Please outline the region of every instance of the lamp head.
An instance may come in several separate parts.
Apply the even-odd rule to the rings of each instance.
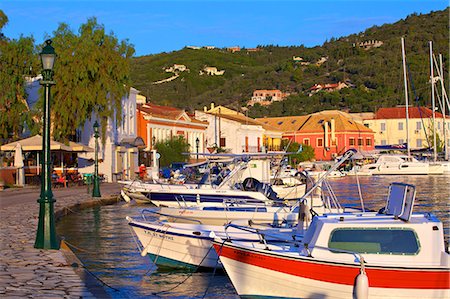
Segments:
[[[97,121],[96,120],[93,126],[94,130],[94,131],[97,135],[99,132],[99,125]]]
[[[45,41],[46,44],[42,50],[40,54],[41,61],[43,69],[46,70],[52,70],[53,68],[56,55],[54,48],[51,46],[52,42],[50,39]]]

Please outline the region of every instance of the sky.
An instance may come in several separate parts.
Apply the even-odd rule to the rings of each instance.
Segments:
[[[16,39],[22,36],[33,36],[37,44],[51,36],[60,23],[67,23],[74,32],[91,17],[96,17],[98,23],[104,25],[107,33],[112,33],[120,40],[128,40],[136,50],[135,56],[139,56],[179,50],[186,46],[215,46],[220,48],[235,46],[251,48],[261,45],[296,46],[303,45],[310,47],[319,45],[333,37],[337,38],[362,31],[375,25],[381,25],[398,21],[413,13],[425,14],[433,11],[442,10],[449,6],[449,0],[391,0],[283,0],[205,0],[201,1],[181,0],[156,1],[152,0],[56,0],[39,1],[33,0],[0,0],[0,8],[6,15],[9,21],[2,31],[6,37]]]

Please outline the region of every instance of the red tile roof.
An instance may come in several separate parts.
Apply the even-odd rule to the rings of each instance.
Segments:
[[[137,105],[137,109],[144,113],[155,117],[168,119],[172,120],[176,120],[180,119],[185,112],[185,111],[174,107],[166,106],[161,106],[153,104],[147,103],[148,104],[141,105]],[[188,116],[191,118],[191,122],[196,123],[205,123],[196,119],[191,116]]]
[[[380,108],[375,114],[375,119],[406,119],[406,107],[393,107],[391,108]],[[432,110],[428,108],[424,107],[408,107],[409,118],[432,118]],[[440,113],[436,112],[434,117],[441,118],[444,116]]]

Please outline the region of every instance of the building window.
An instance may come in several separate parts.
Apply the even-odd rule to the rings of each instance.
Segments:
[[[364,126],[368,128],[371,126],[367,123],[364,123]]]
[[[358,146],[363,146],[363,138],[358,138]]]
[[[303,138],[303,144],[308,145],[310,145],[310,139],[309,138],[305,138],[304,140]]]
[[[349,144],[350,146],[354,146],[355,144],[355,138],[349,138]]]
[[[401,131],[403,130],[403,122],[399,122],[398,125],[398,130]]]
[[[318,138],[317,141],[317,146],[319,147],[323,147],[323,139],[322,138]]]
[[[416,122],[416,130],[420,131],[422,128],[422,123],[420,122]]]
[[[366,146],[372,146],[372,142],[371,138],[366,138]]]
[[[226,138],[222,137],[221,136],[220,140],[219,144],[220,142],[220,147],[226,147]]]
[[[337,139],[335,139],[331,141],[331,145],[333,146],[337,146]]]
[[[381,145],[387,145],[387,141],[385,140],[381,140]]]
[[[418,148],[422,148],[422,139],[417,139],[416,142],[416,147]]]
[[[380,124],[381,128],[380,130],[383,132],[386,131],[386,123],[382,123]]]

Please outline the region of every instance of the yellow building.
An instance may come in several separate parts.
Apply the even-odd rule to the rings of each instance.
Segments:
[[[408,107],[408,129],[406,122],[406,107],[395,107],[391,108],[381,108],[374,114],[373,118],[363,116],[363,124],[375,132],[374,139],[375,145],[383,145],[402,144],[407,142],[407,135],[409,135],[409,144],[411,149],[422,149],[432,146],[433,141],[433,127],[432,110],[424,107]],[[444,124],[444,119],[442,113],[435,113],[436,125],[436,132],[439,140],[444,141],[444,125],[447,142],[450,146],[450,119],[447,117]]]

